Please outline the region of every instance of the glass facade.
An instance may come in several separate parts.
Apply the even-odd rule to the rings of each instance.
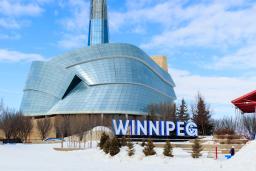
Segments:
[[[31,116],[45,115],[66,114],[122,114],[147,115],[147,109],[149,105],[161,103],[173,103],[176,98],[173,88],[175,85],[170,75],[156,64],[146,53],[137,47],[129,44],[109,44],[108,29],[107,4],[106,0],[91,0],[90,20],[89,27],[88,47],[71,51],[46,62],[33,62],[31,68],[26,84],[20,110],[26,115]]]
[[[132,45],[126,44],[102,44],[75,50],[46,62],[33,62],[25,88],[22,102],[21,109],[25,115],[33,116],[40,115],[67,114],[80,114],[93,113],[98,114],[103,113],[108,114],[123,114],[146,115],[148,105],[155,103],[173,103],[176,98],[173,88],[175,85],[170,75],[156,64],[150,57],[140,49]]]
[[[107,43],[109,42],[109,38],[108,33],[109,32],[108,27],[107,5],[107,4],[106,0],[91,0],[90,15],[89,28],[88,45],[91,46],[91,45]]]

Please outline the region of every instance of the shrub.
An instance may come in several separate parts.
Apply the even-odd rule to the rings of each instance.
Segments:
[[[132,142],[131,142],[129,139],[127,143],[128,151],[128,156],[133,156],[135,152],[134,146]]]
[[[120,147],[128,145],[127,144],[127,140],[125,136],[123,136],[120,141]]]
[[[164,156],[173,157],[172,151],[172,147],[170,141],[166,141],[165,145],[164,146],[164,151],[163,152]]]
[[[104,131],[101,136],[100,141],[98,145],[100,148],[101,149],[102,149],[104,148],[104,144],[108,141],[107,140],[111,139],[109,138],[109,134],[108,136]]]
[[[201,144],[197,138],[196,140],[195,138],[194,143],[192,146],[192,157],[195,158],[199,158],[201,156],[201,152],[203,149]]]
[[[110,150],[111,140],[109,139],[107,139],[103,146],[103,151],[107,154],[108,154]]]
[[[143,148],[145,145],[146,144],[144,139],[143,138],[141,145]]]
[[[155,146],[154,146],[153,142],[149,139],[147,143],[145,144],[143,152],[145,155],[145,156],[149,156],[157,154],[156,153],[154,149]]]
[[[115,136],[111,141],[109,149],[109,152],[111,156],[114,156],[120,152],[119,142],[117,138]]]

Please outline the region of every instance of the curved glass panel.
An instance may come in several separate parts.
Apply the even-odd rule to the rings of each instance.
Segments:
[[[25,88],[21,108],[25,115],[39,115],[92,113],[108,113],[135,114],[139,115],[146,114],[147,106],[153,103],[158,103],[165,102],[172,103],[176,98],[173,88],[174,84],[172,79],[168,73],[161,68],[140,49],[132,45],[126,44],[103,44],[72,51],[62,56],[53,59],[47,62],[33,62]]]
[[[97,45],[80,49],[67,53],[62,56],[60,56],[51,60],[50,63],[61,65],[62,65],[67,68],[83,64],[81,63],[86,63],[94,60],[98,60],[104,58],[118,58],[123,57],[130,58],[134,58],[141,61],[147,65],[153,71],[160,76],[160,77],[173,86],[175,86],[174,82],[168,73],[165,71],[160,67],[144,52],[140,49],[135,46],[128,44],[100,44],[102,45]]]
[[[21,105],[21,110],[24,114],[28,116],[45,115],[60,99],[43,92],[32,90],[25,90],[24,93]]]
[[[93,86],[88,88],[84,83],[80,83],[75,90],[51,109],[48,114],[70,114],[77,113],[75,114],[96,113],[106,113],[129,114],[136,114],[138,115],[147,114],[147,110],[148,104],[157,103],[164,103],[166,102],[171,103],[176,99],[162,95],[155,91],[149,88],[140,85],[124,84],[112,84]]]
[[[136,60],[128,58],[111,58],[107,59],[99,60],[86,63],[82,64],[74,67],[79,74],[80,78],[84,78],[89,85],[101,84],[112,83],[134,83],[143,84],[151,87],[160,91],[165,94],[171,94],[172,88],[167,83],[163,81],[151,70],[142,63]]]
[[[58,65],[53,65],[49,64],[46,62],[33,62],[31,66],[31,67],[28,78],[26,83],[25,90],[35,90],[47,93],[48,94],[54,96],[58,98],[62,97],[62,96],[66,90],[66,88],[71,81],[73,77],[73,76],[72,72],[68,72],[66,69],[56,66]]]

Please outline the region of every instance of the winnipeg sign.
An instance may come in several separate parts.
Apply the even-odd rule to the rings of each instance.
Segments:
[[[112,124],[115,135],[120,136],[128,135],[135,136],[145,136],[164,137],[169,136],[173,133],[175,133],[177,137],[196,137],[198,136],[198,132],[197,125],[193,122],[187,122],[179,121],[175,122],[171,121],[158,121],[142,120],[144,121],[136,120],[112,120]]]

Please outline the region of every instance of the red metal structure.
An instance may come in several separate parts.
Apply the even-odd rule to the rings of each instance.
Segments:
[[[232,103],[244,113],[256,113],[256,89],[255,91],[251,92],[240,97],[232,101]]]

